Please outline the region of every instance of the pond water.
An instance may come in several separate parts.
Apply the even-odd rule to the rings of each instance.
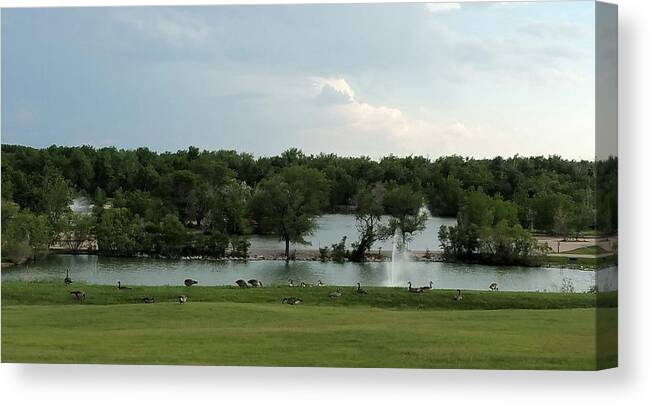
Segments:
[[[300,261],[286,263],[282,261],[258,261],[240,262],[185,260],[170,260],[143,258],[114,258],[91,255],[53,255],[44,260],[22,266],[2,269],[2,280],[20,280],[27,281],[64,279],[66,267],[70,269],[73,280],[96,284],[114,284],[119,280],[126,284],[139,285],[181,285],[184,279],[190,277],[198,280],[200,285],[231,285],[238,279],[258,279],[267,284],[286,284],[290,278],[297,282],[315,283],[320,280],[328,284],[353,285],[357,282],[371,286],[405,286],[409,280],[415,285],[424,286],[433,280],[436,288],[484,290],[493,282],[498,282],[500,290],[525,291],[569,291],[584,292],[589,290],[596,284],[599,290],[617,290],[617,268],[606,268],[597,272],[554,268],[507,267],[429,262],[412,262],[407,259],[397,260],[394,266],[391,262],[351,263],[338,264],[330,262]],[[292,245],[293,250],[315,249],[339,242],[342,236],[347,236],[347,246],[358,238],[354,215],[333,214],[321,216],[318,220],[318,231],[306,238],[312,245]],[[455,224],[454,218],[429,217],[425,231],[414,237],[408,245],[411,250],[439,250],[438,229],[443,224]],[[252,249],[283,249],[283,244],[275,237],[252,236],[250,240]],[[392,239],[374,244],[373,248],[391,252],[394,243]],[[82,213],[88,203],[80,200],[75,206]]]
[[[339,264],[330,262],[324,263],[312,261],[301,262],[267,261],[228,262],[190,260],[170,260],[143,258],[114,258],[89,255],[52,255],[45,260],[22,266],[2,269],[2,280],[18,280],[27,281],[64,279],[66,268],[70,268],[70,275],[74,281],[98,284],[114,284],[118,281],[132,285],[181,285],[184,279],[189,277],[198,280],[200,285],[231,285],[238,279],[258,279],[267,285],[286,284],[289,279],[299,282],[314,283],[321,279],[325,284],[352,285],[359,281],[364,285],[381,285],[406,286],[407,280],[419,286],[427,285],[432,280],[436,288],[474,290],[485,290],[491,282],[498,282],[500,290],[523,291],[565,291],[586,292],[597,283],[599,290],[615,290],[617,286],[617,268],[605,268],[597,272],[555,268],[500,267],[432,262],[404,262],[400,277],[390,282],[391,262],[380,262],[361,264],[349,263]]]
[[[347,246],[358,240],[359,233],[356,228],[356,223],[354,215],[340,214],[329,214],[318,218],[318,229],[314,234],[306,237],[306,239],[311,245],[292,244],[292,249],[302,250],[309,249],[315,249],[326,246],[330,247],[332,244],[340,242],[342,236],[347,236]],[[408,245],[411,250],[427,250],[436,251],[440,250],[438,236],[438,232],[441,225],[452,225],[456,224],[456,218],[448,218],[434,217],[430,216],[427,221],[426,228],[423,232],[415,235]],[[255,236],[249,238],[252,248],[273,249],[271,248],[283,249],[284,245],[277,237]],[[381,248],[386,251],[391,251],[393,244],[393,239],[383,241],[379,241],[374,244],[373,249],[377,249]],[[387,220],[386,216],[383,220]]]

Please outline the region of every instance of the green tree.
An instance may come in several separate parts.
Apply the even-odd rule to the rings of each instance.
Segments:
[[[385,189],[380,183],[372,188],[363,190],[357,195],[356,226],[359,236],[358,240],[352,244],[352,250],[350,254],[350,260],[356,262],[362,262],[366,260],[366,253],[371,249],[373,244],[384,237],[381,219],[384,210],[383,206]]]
[[[553,230],[554,234],[561,236],[565,239],[567,239],[570,233],[571,224],[573,220],[572,213],[561,207],[558,207],[555,212],[553,220]]]
[[[466,193],[462,201],[457,220],[457,226],[441,226],[439,233],[439,239],[446,259],[456,259],[470,261],[478,261],[509,265],[513,264],[530,265],[540,262],[540,258],[545,252],[531,233],[523,229],[517,220],[518,216],[517,207],[514,203],[502,200],[501,196],[491,197],[479,191],[473,190]]]
[[[77,186],[82,189],[89,189],[94,179],[94,169],[89,158],[84,152],[82,148],[75,147],[71,150],[70,154],[62,166],[64,177]]]
[[[34,259],[38,253],[46,252],[48,247],[50,235],[49,223],[46,216],[35,214],[27,210],[20,210],[18,206],[11,202],[2,200],[2,256],[14,263],[21,264],[31,259]]]
[[[483,228],[479,237],[478,251],[483,261],[501,265],[539,265],[547,251],[545,246],[539,244],[537,240],[530,232],[526,231],[518,224],[511,226],[504,219],[494,226]]]
[[[95,221],[95,217],[89,214],[71,213],[66,217],[67,225],[65,228],[65,235],[63,239],[64,244],[74,253],[78,253],[83,247],[86,244],[94,239]]]
[[[135,254],[138,250],[138,244],[137,240],[141,233],[140,224],[133,215],[127,208],[112,208],[103,211],[96,229],[98,247],[99,251],[107,255],[124,256],[129,256]]]
[[[176,257],[180,256],[187,243],[188,236],[185,228],[176,215],[168,214],[163,217],[160,226],[160,242],[159,246],[161,254],[171,257]]]
[[[344,235],[340,241],[331,245],[331,252],[330,256],[334,262],[343,263],[348,257],[349,254],[346,248],[346,241],[347,237]]]
[[[590,228],[594,228],[596,223],[595,210],[584,204],[581,203],[576,205],[573,214],[573,218],[572,229],[574,232],[575,237],[579,237],[583,231]]]
[[[248,205],[251,199],[251,188],[244,182],[235,180],[231,180],[225,184],[215,193],[210,205],[210,209],[208,215],[208,227],[211,231],[215,231],[227,235],[240,235],[248,232],[250,227],[248,215]]]
[[[291,166],[283,170],[280,174],[274,175],[262,181],[255,190],[251,203],[252,214],[260,231],[278,235],[285,243],[285,255],[288,260],[290,258],[290,242],[307,244],[304,237],[312,232],[316,227],[316,217],[320,214],[322,207],[328,196],[329,186],[325,177],[320,171],[302,166]]]
[[[421,211],[423,204],[423,199],[422,194],[413,190],[411,187],[405,185],[401,186],[395,186],[386,192],[383,203],[385,212],[392,216],[384,232],[386,237],[393,234],[398,230],[401,236],[403,246],[412,238],[414,234],[422,231],[425,229],[428,216],[426,212]]]
[[[70,212],[71,194],[70,188],[64,178],[59,175],[51,175],[44,178],[40,200],[40,211],[47,215],[50,226],[50,245],[58,241],[66,225],[65,220],[61,220]]]
[[[444,178],[436,179],[428,191],[428,198],[430,211],[433,215],[440,216],[456,216],[458,212],[460,203],[464,193],[461,181],[454,177],[449,176]]]
[[[246,259],[248,258],[248,254],[251,243],[246,238],[242,237],[235,236],[230,239],[231,247],[231,256]]]

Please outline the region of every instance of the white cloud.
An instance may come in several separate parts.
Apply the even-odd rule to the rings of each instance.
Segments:
[[[560,21],[552,23],[550,22],[532,21],[526,24],[525,24],[519,28],[519,31],[537,38],[566,38],[575,39],[582,36],[586,33],[587,29],[581,25],[571,22],[566,22]]]
[[[589,138],[595,130],[579,116],[572,119],[563,118],[566,125],[559,127],[557,123],[562,112],[541,111],[537,108],[524,106],[510,112],[523,117],[503,120],[490,113],[483,117],[474,116],[464,119],[452,110],[433,110],[421,107],[413,114],[406,110],[389,105],[380,105],[360,100],[350,84],[344,78],[311,78],[313,87],[319,89],[316,94],[312,93],[311,98],[318,101],[325,93],[334,92],[337,87],[347,98],[340,98],[345,102],[311,103],[312,109],[300,110],[301,105],[311,104],[300,100],[294,100],[293,109],[300,112],[302,119],[296,125],[297,143],[308,153],[335,153],[343,155],[365,155],[378,158],[391,153],[398,155],[425,155],[433,158],[453,154],[478,157],[510,156],[518,153],[522,155],[548,155],[557,153],[561,144],[570,157],[583,156],[586,152],[586,142],[580,141],[567,143],[567,138]]]
[[[134,12],[121,12],[116,16],[119,20],[151,38],[164,41],[171,45],[177,46],[198,45],[205,43],[214,29],[203,20],[195,16],[176,11],[168,10],[161,10],[157,12],[140,13]]]
[[[317,94],[316,100],[321,103],[328,104],[338,104],[354,102],[355,93],[347,82],[341,78],[334,78],[312,77],[312,81]]]
[[[457,10],[461,8],[461,3],[441,2],[439,3],[425,3],[426,8],[431,12],[433,13],[450,11],[455,10]]]
[[[318,101],[319,108],[314,114],[319,117],[311,121],[311,125],[302,129],[301,133],[305,142],[310,144],[315,152],[328,151],[349,155],[360,154],[378,157],[389,153],[402,154],[439,154],[452,153],[467,154],[463,149],[476,141],[483,135],[480,125],[471,126],[457,121],[442,122],[408,117],[401,109],[390,106],[376,105],[358,100],[352,87],[342,78],[328,78],[315,77],[311,79],[318,92],[313,98]],[[323,102],[324,98],[333,102]]]
[[[310,79],[313,83],[315,89],[318,93],[322,94],[324,91],[327,92],[331,91],[340,94],[345,98],[352,101],[355,97],[355,93],[349,84],[343,78],[323,77],[311,77]]]

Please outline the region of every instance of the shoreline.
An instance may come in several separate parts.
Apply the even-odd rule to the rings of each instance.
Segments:
[[[74,252],[68,249],[54,248],[48,252],[53,255],[92,255],[100,257],[123,258],[145,258],[165,260],[194,261],[225,262],[274,261],[287,261],[282,250],[260,248],[252,250],[247,258],[232,256],[221,257],[199,256],[182,256],[178,257],[152,256],[145,254],[140,254],[132,256],[115,256],[102,254],[95,250],[84,250]],[[613,256],[615,254],[601,254],[588,257],[580,254],[580,258],[595,259],[595,264],[578,264],[571,261],[572,257],[567,254],[549,254],[544,262],[539,265],[529,266],[533,268],[552,268],[588,271],[595,271],[617,265],[598,265],[598,260]],[[510,267],[521,267],[525,265],[502,265],[489,263],[457,261],[446,261],[441,251],[409,250],[409,257],[412,262],[462,264],[474,266],[479,265],[509,268]],[[291,252],[295,258],[288,261],[297,262],[314,262],[337,263],[331,259],[321,261],[318,250],[304,249],[297,249]],[[346,258],[342,263],[366,264],[371,263],[391,263],[391,252],[379,249],[370,251],[368,260],[361,262],[352,262]],[[17,264],[9,262],[2,262],[2,269],[20,267],[26,264]],[[568,259],[567,263],[557,262],[554,257]]]

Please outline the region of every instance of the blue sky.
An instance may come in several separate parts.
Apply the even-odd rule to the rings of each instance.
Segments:
[[[135,147],[146,146],[156,150],[176,150],[192,145],[207,149],[229,148],[261,155],[276,154],[295,146],[309,153],[330,152],[346,155],[426,155],[432,157],[453,154],[476,157],[559,154],[567,158],[594,158],[594,3],[589,1],[539,3],[316,5],[11,9],[2,11],[2,142],[44,147],[51,144]]]

